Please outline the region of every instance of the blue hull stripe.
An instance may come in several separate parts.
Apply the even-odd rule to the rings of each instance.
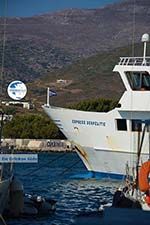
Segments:
[[[105,178],[109,178],[117,180],[121,180],[125,177],[123,176],[125,175],[112,173],[98,172],[92,172],[95,178],[102,178],[100,179]]]
[[[121,174],[110,173],[100,172],[91,171],[87,171],[87,172],[74,175],[71,176],[71,178],[82,179],[88,179],[92,178],[99,179],[111,179],[118,180],[122,180],[125,176]]]

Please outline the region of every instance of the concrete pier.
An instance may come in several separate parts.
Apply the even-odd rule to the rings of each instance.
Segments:
[[[11,145],[15,146],[15,149],[18,150],[22,150],[39,151],[52,151],[56,152],[57,151],[61,152],[66,151],[68,152],[73,151],[72,145],[71,144],[68,140],[50,139],[3,139],[3,145],[6,146],[6,145],[13,146]]]

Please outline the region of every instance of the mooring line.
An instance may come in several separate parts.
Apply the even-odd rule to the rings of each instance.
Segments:
[[[81,162],[81,159],[78,160],[73,164],[71,166],[67,168],[63,171],[56,176],[61,176],[66,173],[70,170],[76,165],[80,162]]]
[[[51,163],[52,163],[65,156],[67,154],[65,153],[62,155],[60,155],[54,159],[47,162],[39,167],[40,168],[35,169],[32,171],[28,173],[23,175],[24,176],[28,176],[33,174],[34,173],[35,173],[41,169],[45,167]]]
[[[7,225],[2,215],[3,214],[0,214],[0,218],[3,224],[3,225]]]

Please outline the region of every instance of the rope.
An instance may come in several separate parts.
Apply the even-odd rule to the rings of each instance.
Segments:
[[[65,152],[64,154],[59,156],[54,159],[49,161],[41,166],[39,168],[32,171],[28,173],[23,175],[24,176],[28,176],[33,174],[37,172],[44,167],[48,166],[49,164],[54,162],[61,158],[63,158],[66,154]],[[80,160],[82,159],[78,159],[78,160],[69,167],[68,167],[63,171],[61,173],[57,174],[57,176],[61,176],[68,172],[69,171],[75,166],[82,161]]]
[[[40,167],[34,171],[32,171],[32,172],[25,175],[26,176],[30,175],[38,171],[42,168],[48,165],[50,164],[48,163],[52,163],[56,161],[57,159],[61,158],[65,155],[67,154],[65,152],[64,154],[60,156],[55,158],[55,159],[48,162]],[[68,167],[62,172],[57,175],[60,176],[61,176],[66,173],[70,170],[76,165],[80,162],[82,161],[80,159],[78,160],[73,164],[69,167]]]
[[[0,218],[3,224],[3,225],[7,225],[2,215],[0,213]]]
[[[63,156],[67,154],[65,153],[62,155],[60,155],[54,159],[49,161],[42,165],[38,168],[28,173],[23,175],[24,176],[28,176],[33,174],[37,172],[41,169],[49,165],[49,164],[54,162],[63,157],[65,157]]]
[[[61,176],[68,172],[70,170],[76,165],[80,162],[81,162],[81,159],[78,160],[73,164],[69,167],[67,168],[62,172],[57,175],[60,176]]]

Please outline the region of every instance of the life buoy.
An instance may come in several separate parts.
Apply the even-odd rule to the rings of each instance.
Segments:
[[[146,195],[144,199],[148,206],[150,207],[150,196],[148,195]]]
[[[145,192],[149,190],[150,190],[150,185],[148,179],[150,171],[150,160],[145,162],[144,162],[141,167],[139,171],[139,187],[140,191]]]

